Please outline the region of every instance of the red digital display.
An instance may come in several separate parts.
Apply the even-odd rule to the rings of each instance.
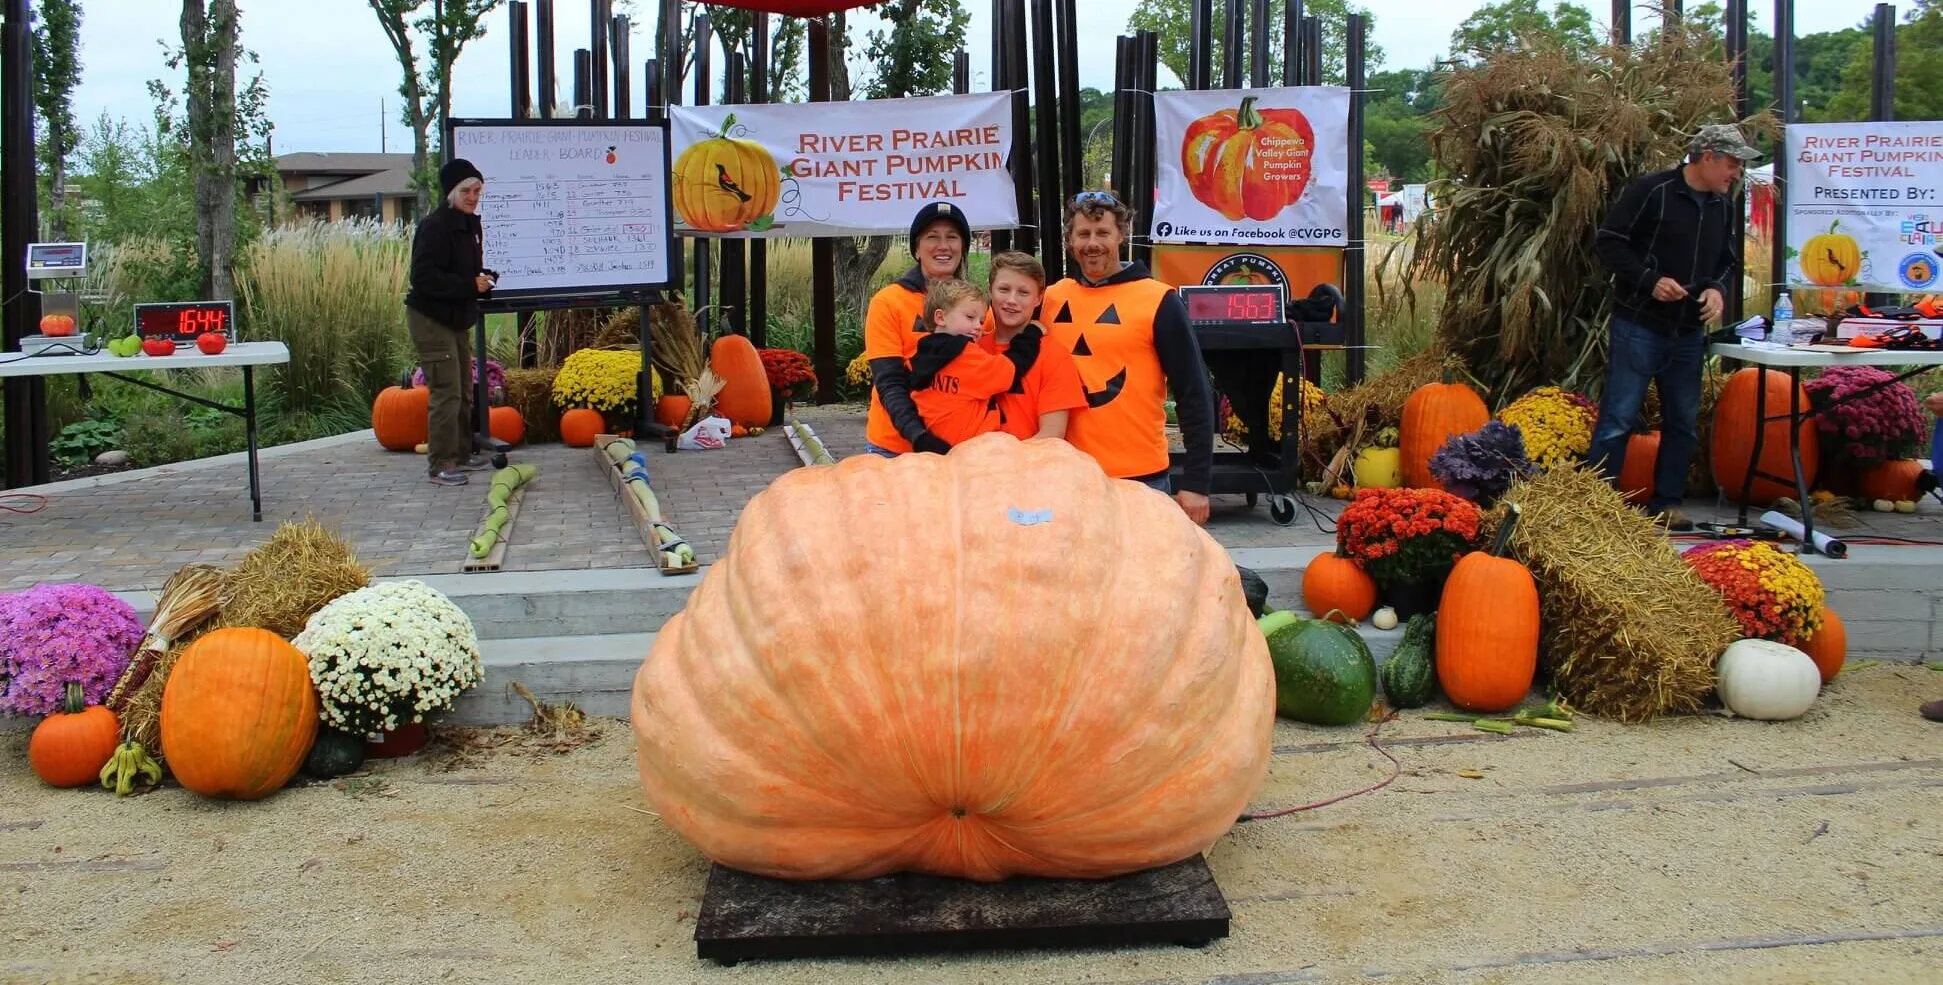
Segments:
[[[233,341],[233,304],[227,301],[144,304],[135,306],[135,332],[143,338],[166,338],[181,342],[192,342],[200,335],[210,332],[220,333]]]
[[[1280,295],[1278,291],[1237,287],[1218,290],[1197,290],[1185,292],[1189,321],[1199,323],[1234,322],[1251,323],[1279,323],[1284,320],[1280,305]]]

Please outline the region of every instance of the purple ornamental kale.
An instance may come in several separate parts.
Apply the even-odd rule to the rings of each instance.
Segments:
[[[1527,459],[1521,433],[1517,426],[1493,420],[1474,432],[1453,436],[1430,458],[1429,467],[1432,474],[1450,493],[1472,501],[1482,508],[1490,508],[1516,478],[1534,473],[1537,467]]]
[[[88,703],[102,703],[127,666],[144,633],[144,628],[131,605],[97,586],[82,584],[39,584],[24,592],[0,594],[0,710],[26,716],[46,715],[61,709],[67,682],[81,682]]]

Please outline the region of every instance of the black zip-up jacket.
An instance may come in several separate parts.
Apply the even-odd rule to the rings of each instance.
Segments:
[[[1698,191],[1686,183],[1682,167],[1643,176],[1626,187],[1595,234],[1595,252],[1613,273],[1617,315],[1666,334],[1703,328],[1699,295],[1709,287],[1720,291],[1725,298],[1728,280],[1739,268],[1740,260],[1731,237],[1731,209],[1736,203],[1726,195]],[[1654,300],[1653,288],[1662,277],[1670,277],[1687,288],[1688,297],[1671,303]]]
[[[483,236],[480,218],[447,205],[438,208],[419,222],[413,238],[406,305],[447,327],[463,331],[471,328],[477,322],[480,297],[474,280],[483,268]]]

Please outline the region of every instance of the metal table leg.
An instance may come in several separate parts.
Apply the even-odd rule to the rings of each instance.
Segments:
[[[1749,524],[1748,515],[1752,484],[1755,479],[1763,449],[1766,419],[1765,410],[1765,378],[1766,368],[1761,368],[1757,384],[1755,424],[1756,428],[1752,450],[1740,493],[1740,504],[1737,525],[1744,528]]]
[[[1802,421],[1800,404],[1801,388],[1799,367],[1789,367],[1790,388],[1789,441],[1794,479],[1803,522],[1802,551],[1810,553],[1817,553],[1814,541],[1814,521],[1812,507],[1800,454],[1800,433]]]
[[[258,458],[258,441],[256,411],[252,365],[241,366],[244,391],[244,406],[250,490],[253,522],[261,522],[262,516]]]

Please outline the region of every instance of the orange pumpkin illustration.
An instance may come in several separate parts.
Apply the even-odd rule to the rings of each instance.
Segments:
[[[1815,235],[1804,244],[1800,258],[1802,272],[1809,282],[1820,286],[1835,287],[1854,283],[1859,273],[1862,256],[1859,246],[1851,236],[1837,232],[1839,222],[1831,224],[1828,232]]]
[[[673,168],[673,199],[680,219],[693,229],[706,232],[733,232],[773,212],[780,196],[780,172],[772,156],[757,142],[729,136],[737,119],[730,113],[716,136],[698,142],[683,150]]]
[[[1295,110],[1257,110],[1257,96],[1245,96],[1238,110],[1222,110],[1194,121],[1187,129],[1181,148],[1181,165],[1194,197],[1232,221],[1244,218],[1266,221],[1300,199],[1312,177],[1313,129],[1303,114]]]

